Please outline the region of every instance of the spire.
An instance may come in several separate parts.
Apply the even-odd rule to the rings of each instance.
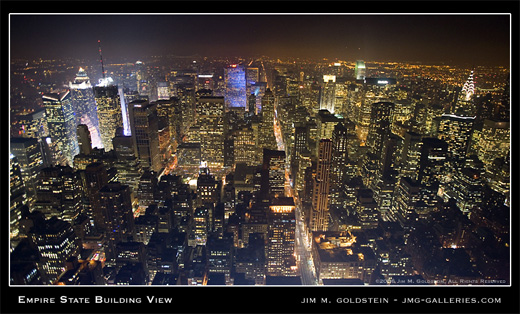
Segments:
[[[472,70],[466,82],[464,84],[461,93],[463,93],[465,102],[466,101],[469,101],[473,94],[474,94],[475,88],[474,90],[473,73],[474,71]]]
[[[104,81],[105,78],[105,73],[104,66],[103,62],[101,49],[100,40],[98,40],[98,45],[99,49],[100,59],[102,70],[102,75]]]

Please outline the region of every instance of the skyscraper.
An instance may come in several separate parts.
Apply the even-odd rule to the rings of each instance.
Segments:
[[[197,124],[200,128],[199,136],[200,136],[201,159],[206,162],[211,167],[222,167],[224,164],[224,106],[225,98],[213,96],[202,96],[198,98],[196,110],[197,114]]]
[[[262,191],[265,198],[270,199],[279,197],[283,197],[285,192],[285,158],[286,156],[284,151],[273,150],[265,149],[264,147],[263,154],[262,179]]]
[[[317,168],[312,197],[312,213],[310,225],[310,229],[313,231],[328,231],[329,209],[330,174],[330,172],[332,157],[332,150],[333,144],[331,139],[321,139],[319,143]]]
[[[76,124],[86,124],[91,131],[93,147],[101,147],[101,139],[99,135],[99,124],[97,112],[97,108],[90,79],[84,69],[80,67],[74,81],[69,83],[69,87],[71,92],[71,97],[72,107],[76,117]]]
[[[67,164],[72,166],[74,157],[79,151],[75,132],[76,130],[76,121],[73,110],[70,97],[70,90],[62,93],[47,93],[42,96],[43,102],[46,112],[46,117],[49,135],[53,142],[57,143],[57,148],[62,154],[61,164]]]
[[[105,151],[109,151],[113,149],[112,140],[115,135],[115,132],[118,127],[123,127],[123,121],[121,103],[117,85],[111,85],[107,84],[105,85],[99,85],[94,87],[94,94],[98,112],[99,126],[101,140]]]
[[[295,206],[292,198],[282,197],[272,200],[269,206],[268,218],[267,251],[266,259],[267,265],[266,270],[268,275],[275,276],[287,276],[296,275],[296,261],[294,256],[295,244],[295,230],[296,226],[295,215]]]
[[[355,72],[356,80],[364,80],[366,76],[366,68],[365,64],[363,60],[357,60],[356,63],[355,68]]]
[[[225,69],[225,77],[226,87],[225,102],[226,108],[235,107],[240,107],[245,108],[247,103],[246,86],[246,73],[244,67],[240,65],[233,64]]]
[[[27,195],[27,199],[30,204],[35,201],[37,176],[43,167],[43,158],[38,140],[34,138],[11,138],[10,143],[10,152],[17,157],[17,161],[21,171],[21,175],[24,183]]]
[[[135,100],[129,104],[129,114],[132,138],[134,143],[134,148],[137,152],[137,156],[143,168],[148,167],[154,171],[159,172],[162,166],[159,149],[158,124],[157,107],[155,103],[150,104],[145,100]]]

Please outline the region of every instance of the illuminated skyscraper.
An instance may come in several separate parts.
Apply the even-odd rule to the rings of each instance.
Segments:
[[[462,89],[459,94],[457,101],[455,102],[451,112],[458,115],[475,117],[476,111],[476,107],[473,98],[475,91],[475,87],[473,79],[473,72],[472,70],[467,80],[464,84]]]
[[[123,121],[121,103],[117,85],[112,85],[107,84],[94,87],[94,94],[98,112],[100,136],[105,151],[109,151],[113,149],[112,140],[115,135],[115,132],[118,127],[123,127]]]
[[[468,146],[471,138],[475,117],[469,117],[447,114],[443,114],[440,118],[438,132],[438,138],[444,140],[448,143],[449,149],[453,156],[459,158],[465,158],[468,150]]]
[[[479,158],[486,166],[490,166],[495,159],[498,158],[506,157],[510,151],[510,125],[509,121],[485,119],[482,129],[480,139],[478,143],[477,154]]]
[[[264,196],[268,199],[283,197],[285,192],[285,158],[286,156],[284,151],[273,150],[263,149],[262,182],[262,189]]]
[[[234,64],[225,69],[225,77],[226,87],[225,102],[226,108],[235,107],[240,107],[245,108],[247,103],[246,88],[246,75],[244,67],[240,65]]]
[[[206,96],[198,97],[196,110],[198,118],[197,125],[201,128],[199,133],[200,137],[201,159],[207,163],[209,167],[222,167],[224,164],[224,98],[222,97]]]
[[[137,156],[143,168],[148,167],[154,171],[159,172],[162,166],[159,150],[158,125],[157,106],[155,103],[150,104],[145,100],[135,100],[129,104],[129,112],[131,132],[134,143],[134,148],[137,152]]]
[[[355,72],[356,80],[364,80],[366,76],[366,68],[365,64],[363,60],[358,60],[356,61]]]
[[[71,97],[72,107],[76,117],[76,124],[86,124],[91,131],[90,131],[92,139],[93,147],[101,147],[101,140],[99,134],[99,125],[97,112],[97,108],[90,79],[84,69],[80,68],[73,83],[69,81],[69,86],[71,93]]]
[[[287,276],[296,275],[296,262],[294,254],[295,248],[295,229],[296,225],[295,218],[295,207],[293,199],[288,197],[282,197],[273,200],[269,207],[268,218],[267,251],[266,257],[267,265],[266,270],[268,275],[273,276]]]
[[[62,164],[67,164],[72,166],[74,157],[79,151],[76,136],[76,121],[71,103],[70,94],[70,90],[63,93],[50,93],[42,95],[43,102],[46,112],[46,117],[49,135],[54,143],[55,142],[59,151],[61,151],[63,157]]]
[[[312,197],[312,213],[310,225],[310,229],[313,231],[328,231],[329,209],[330,174],[332,158],[332,150],[333,144],[331,139],[322,139],[319,141],[318,160],[316,174]]]
[[[334,114],[335,109],[336,87],[336,75],[323,75],[323,81],[320,92],[320,110],[324,109],[329,111],[330,113]]]
[[[19,232],[19,223],[22,215],[21,207],[25,205],[26,201],[26,195],[25,188],[21,173],[21,170],[16,157],[12,154],[10,154],[10,196],[9,194],[10,206],[9,214],[10,220],[10,238],[14,238],[18,236]]]
[[[270,89],[267,89],[264,96],[262,98],[262,107],[261,116],[262,114],[261,122],[259,128],[259,146],[262,148],[273,149],[277,149],[276,139],[274,132],[274,103],[275,101],[274,96]]]
[[[81,247],[81,244],[72,227],[71,223],[61,220],[56,217],[52,217],[43,224],[37,224],[33,227],[31,235],[33,243],[36,245],[39,253],[39,260],[37,266],[45,283],[50,284],[54,283],[58,278],[66,269],[65,263],[70,257],[77,256]]]
[[[43,167],[43,158],[38,140],[34,138],[11,138],[10,143],[10,152],[17,158],[18,164],[21,170],[21,173],[27,194],[27,201],[30,203],[34,202],[36,193],[37,176]]]

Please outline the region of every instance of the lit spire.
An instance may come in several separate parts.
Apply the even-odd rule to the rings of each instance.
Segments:
[[[473,95],[475,90],[474,87],[473,74],[473,70],[472,70],[467,80],[464,84],[461,92],[463,93],[465,102],[466,101],[469,101],[472,96]]]

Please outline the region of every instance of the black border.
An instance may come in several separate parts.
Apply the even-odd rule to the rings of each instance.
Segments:
[[[512,166],[512,219],[512,283],[510,287],[364,287],[178,287],[8,287],[8,251],[5,246],[6,224],[9,210],[2,210],[1,216],[2,244],[2,268],[0,280],[0,313],[112,313],[117,312],[136,313],[165,312],[210,313],[357,313],[520,313],[518,233],[518,207],[516,202],[518,169],[513,161]],[[70,1],[1,1],[2,57],[1,61],[3,89],[8,89],[8,28],[8,14],[16,12],[31,13],[56,12],[68,13],[72,12],[93,13],[98,12],[113,13],[130,12],[151,13],[161,11],[167,12],[222,13],[238,12],[255,13],[335,13],[511,13],[512,23],[512,48],[511,55],[512,85],[512,122],[518,117],[518,63],[520,54],[518,50],[520,1],[395,1],[279,2],[223,2],[127,1]],[[173,305],[150,305],[146,303],[108,306],[92,303],[95,295],[114,298],[124,297],[143,297],[150,295],[174,298]],[[501,298],[501,304],[452,304],[440,303],[402,304],[403,297],[420,299],[437,298],[442,302],[449,298]],[[389,298],[389,304],[354,304],[320,303],[321,297],[333,301],[337,298],[374,298]],[[17,302],[20,295],[56,298],[56,304],[21,305]],[[66,305],[58,303],[61,295],[92,298],[91,303],[82,305]],[[2,92],[3,109],[8,111],[9,90]],[[308,297],[317,298],[317,304],[302,304],[301,299]],[[517,143],[517,128],[513,122],[512,143]],[[3,153],[4,172],[6,168],[7,153]]]

